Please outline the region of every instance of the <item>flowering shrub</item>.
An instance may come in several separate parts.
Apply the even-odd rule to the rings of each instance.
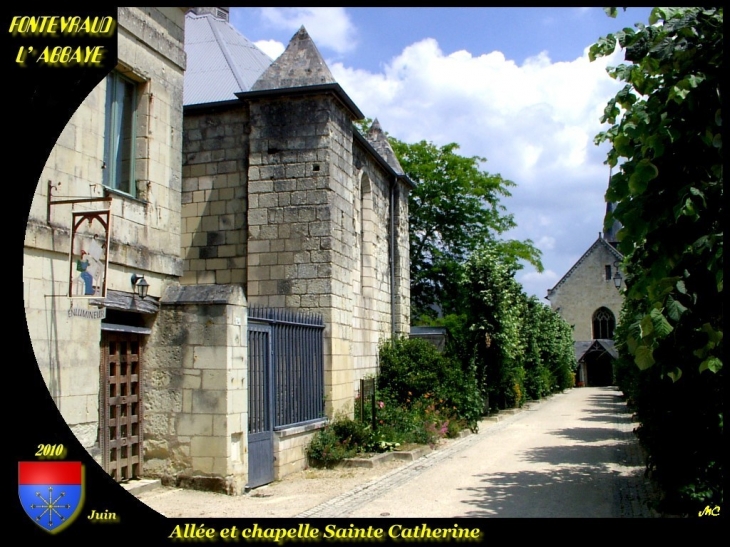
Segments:
[[[428,400],[434,403],[434,408],[446,415],[442,421],[456,419],[466,423],[468,427],[476,430],[484,403],[477,385],[475,373],[471,364],[465,368],[462,364],[441,353],[430,343],[422,339],[394,338],[382,343],[380,349],[380,373],[377,380],[378,394],[386,403],[389,398],[396,405],[414,406],[419,399]]]
[[[306,450],[307,456],[310,464],[315,467],[331,468],[346,458],[354,456],[357,452],[355,448],[342,441],[338,436],[334,429],[331,425],[327,425],[316,433]]]
[[[365,452],[386,452],[395,450],[406,443],[435,445],[440,439],[457,437],[464,428],[476,430],[483,404],[476,382],[473,369],[466,371],[457,363],[441,354],[428,342],[417,339],[397,338],[384,343],[380,350],[380,373],[376,388],[374,409],[371,404],[361,406],[359,396],[355,402],[355,420],[340,415],[316,434],[307,449],[308,459],[313,466],[332,467],[344,459]]]

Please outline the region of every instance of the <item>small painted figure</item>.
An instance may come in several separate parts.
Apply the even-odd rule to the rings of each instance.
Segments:
[[[79,278],[84,282],[83,293],[85,295],[94,295],[93,276],[87,270],[89,266],[89,256],[86,251],[82,250],[80,259],[77,260],[76,267],[77,271],[80,271]]]

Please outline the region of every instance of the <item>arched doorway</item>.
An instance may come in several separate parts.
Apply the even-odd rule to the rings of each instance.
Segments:
[[[578,372],[576,380],[586,387],[608,386],[613,385],[614,381],[613,374],[613,361],[618,355],[613,345],[613,342],[609,340],[594,340],[590,346],[580,355],[578,360],[579,364]]]

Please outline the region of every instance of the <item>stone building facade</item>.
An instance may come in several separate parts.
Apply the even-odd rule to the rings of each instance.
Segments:
[[[129,344],[139,344],[139,337],[148,333],[158,307],[156,302],[169,282],[178,280],[182,273],[180,254],[180,215],[183,75],[185,66],[184,37],[184,8],[119,8],[117,20],[118,66],[83,102],[61,133],[42,172],[29,213],[24,245],[23,286],[26,318],[36,360],[48,388],[61,413],[80,443],[101,463],[105,461],[100,433],[100,417],[108,413],[103,407],[104,393],[108,388],[101,376],[100,357],[110,336]],[[107,250],[106,305],[101,304],[101,292],[89,298],[69,298],[69,281],[72,211],[110,210],[111,236]],[[134,295],[131,277],[135,274],[146,277],[150,296],[144,302]]]
[[[119,8],[119,66],[85,101],[62,133],[43,172],[30,213],[24,249],[24,298],[28,327],[38,365],[57,406],[79,441],[116,480],[150,475],[174,484],[239,494],[250,485],[251,376],[248,340],[250,306],[315,314],[323,319],[323,384],[326,404],[317,420],[281,426],[273,432],[272,478],[306,467],[305,446],[318,427],[337,412],[351,413],[359,379],[377,372],[378,343],[384,338],[409,332],[408,192],[411,188],[377,121],[364,136],[352,124],[364,116],[333,78],[303,27],[275,63],[227,24],[227,8],[169,8]],[[108,210],[111,239],[105,249],[108,262],[104,285],[95,277],[89,294],[83,294],[84,255],[72,247],[72,211]],[[136,293],[142,275],[150,290],[145,299]],[[79,241],[94,240],[80,222]],[[78,288],[69,293],[71,278]]]
[[[182,230],[183,287],[190,292],[196,287],[231,286],[241,287],[248,305],[318,314],[324,321],[324,384],[327,416],[340,412],[351,413],[360,378],[377,373],[378,342],[390,336],[407,334],[409,326],[408,192],[411,186],[377,122],[362,136],[352,124],[364,116],[334,79],[304,27],[295,34],[285,52],[273,63],[229,25],[224,15],[196,9],[188,17],[187,51],[191,62],[205,51],[208,63],[186,74],[183,157]],[[276,477],[306,466],[305,447],[318,424],[280,428],[275,433]],[[224,83],[211,90],[209,66],[215,67],[217,79],[239,87],[235,94]],[[208,426],[205,420],[198,425],[200,433]],[[233,76],[219,67],[226,66]]]
[[[577,385],[609,385],[613,382],[611,360],[617,356],[613,341],[613,333],[618,322],[623,301],[622,293],[616,284],[622,275],[619,268],[623,257],[616,247],[616,234],[620,228],[617,224],[613,229],[605,233],[599,233],[598,238],[554,287],[548,290],[547,298],[553,310],[558,312],[572,328],[576,356],[579,366],[576,377]]]

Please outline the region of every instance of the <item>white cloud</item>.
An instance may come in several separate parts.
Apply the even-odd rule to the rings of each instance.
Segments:
[[[303,25],[318,47],[330,49],[338,53],[342,53],[352,50],[356,45],[356,30],[344,8],[313,8],[297,7],[295,8],[262,8],[262,17],[264,21],[276,28],[288,30],[293,34]]]
[[[286,48],[284,44],[278,41],[274,40],[262,40],[253,43],[273,60],[275,60],[283,53]]]
[[[544,236],[539,239],[539,240],[535,242],[538,247],[545,250],[551,250],[555,249],[555,244],[556,242],[554,237]]]
[[[525,291],[528,295],[533,295],[538,296],[542,300],[547,293],[548,289],[553,288],[562,277],[563,273],[557,273],[552,270],[547,269],[540,273],[533,270],[521,274],[518,272],[517,277],[517,281],[521,283]],[[548,301],[543,302],[547,304]]]
[[[567,255],[585,251],[601,228],[608,169],[603,163],[606,148],[598,151],[593,142],[594,135],[607,127],[600,124],[600,117],[607,102],[621,86],[606,74],[605,67],[620,62],[615,56],[589,63],[586,47],[582,56],[570,62],[553,63],[545,52],[528,59],[520,66],[497,51],[477,56],[463,50],[447,54],[441,50],[436,40],[429,38],[410,45],[386,64],[380,74],[349,68],[338,62],[328,62],[335,78],[367,116],[379,119],[385,131],[407,143],[424,139],[440,145],[457,141],[461,154],[487,157],[484,170],[499,174],[519,185],[502,201],[519,225],[507,237],[533,240],[542,251],[546,273],[523,274],[521,279],[535,294],[542,295],[572,266]]]

